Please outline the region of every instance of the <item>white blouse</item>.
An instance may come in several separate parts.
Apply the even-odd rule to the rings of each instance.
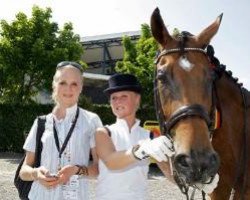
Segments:
[[[62,155],[61,162],[62,167],[66,165],[84,165],[88,166],[89,160],[90,148],[95,147],[94,135],[97,128],[102,126],[102,123],[99,117],[94,113],[85,110],[80,108],[78,118],[74,129],[70,139]],[[56,129],[57,129],[60,146],[60,149],[70,128],[72,123],[72,121],[75,117],[77,108],[77,105],[74,106],[67,109],[65,119],[57,120],[55,116],[51,113],[46,116],[45,130],[43,134],[42,139],[43,147],[41,157],[41,165],[48,169],[50,173],[57,173],[58,168],[59,164],[59,154],[56,145],[54,137],[53,128],[53,118],[55,119]],[[52,189],[48,189],[42,185],[38,181],[34,181],[30,190],[29,195],[29,200],[62,200],[62,186],[60,185]],[[25,151],[35,152],[36,139],[37,125],[37,120],[35,120],[23,147]],[[79,181],[79,187],[80,189],[77,194],[77,200],[84,200],[88,199],[88,182],[86,178],[80,178]]]
[[[145,200],[147,195],[146,193],[147,185],[147,181],[149,166],[148,168],[149,162],[148,160],[139,161],[123,169],[119,170],[109,170],[103,162],[102,160],[99,160],[99,173],[96,192],[96,199],[99,200]],[[116,150],[117,151],[122,151],[127,150],[131,148],[142,141],[149,138],[149,131],[146,130],[139,126],[140,121],[138,119],[132,128],[130,132],[127,124],[125,120],[121,119],[117,119],[116,123],[108,127],[111,132],[111,137]]]

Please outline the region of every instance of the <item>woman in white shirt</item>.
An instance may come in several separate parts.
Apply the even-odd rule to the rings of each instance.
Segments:
[[[140,102],[141,87],[135,76],[128,74],[115,74],[109,80],[109,88],[105,90],[105,93],[109,95],[112,112],[117,118],[116,123],[106,127],[107,128],[98,128],[96,135],[96,141],[97,153],[100,159],[99,162],[99,173],[97,185],[96,199],[99,200],[142,200],[146,199],[146,192],[148,168],[149,163],[147,159],[149,155],[155,158],[159,161],[167,161],[167,155],[170,156],[174,153],[170,150],[172,145],[164,135],[151,141],[149,138],[149,132],[141,127],[140,126],[140,121],[136,117],[136,112]],[[138,144],[142,144],[139,147]]]
[[[41,156],[41,166],[37,168],[31,167],[34,162],[36,141],[37,119],[34,123],[26,140],[23,148],[26,152],[26,158],[20,172],[20,176],[23,180],[30,181],[34,181],[29,194],[29,200],[60,200],[64,199],[71,200],[83,200],[88,199],[87,177],[95,176],[98,174],[97,161],[95,146],[94,134],[97,127],[102,127],[101,119],[95,114],[86,110],[82,109],[77,106],[78,100],[83,86],[82,69],[80,64],[74,62],[64,61],[57,65],[56,72],[53,79],[53,97],[55,104],[52,112],[46,116],[45,130],[41,139],[43,146]],[[89,166],[89,154],[91,150],[93,160],[93,164]],[[66,140],[67,135],[70,135],[69,140]]]

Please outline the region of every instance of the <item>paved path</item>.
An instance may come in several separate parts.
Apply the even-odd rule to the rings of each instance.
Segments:
[[[21,154],[5,153],[0,153],[0,200],[19,200],[17,192],[13,184],[13,180],[15,171],[22,155]],[[150,168],[148,183],[149,181],[149,189],[148,187],[149,199],[147,200],[185,200],[185,198],[176,186],[167,180],[162,175],[156,167]],[[95,198],[94,193],[96,182],[95,178],[94,180],[90,180],[90,200],[94,200]],[[201,199],[201,197],[197,197],[196,200]]]

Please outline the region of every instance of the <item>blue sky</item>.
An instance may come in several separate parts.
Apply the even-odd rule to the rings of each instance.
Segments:
[[[176,27],[180,30],[185,30],[197,34],[214,21],[219,14],[224,13],[220,28],[217,34],[211,42],[215,49],[216,55],[220,60],[223,63],[233,72],[233,76],[238,77],[241,82],[243,82],[245,87],[250,90],[250,41],[249,37],[250,25],[250,11],[249,13],[250,4],[249,0],[181,0],[89,0],[24,0],[20,1],[14,0],[0,0],[1,5],[0,10],[0,19],[4,19],[8,21],[15,19],[15,14],[20,11],[30,16],[32,6],[35,4],[43,8],[47,7],[51,7],[53,12],[53,20],[61,26],[66,22],[72,22],[74,27],[74,31],[82,37],[87,36],[139,30],[142,23],[149,23],[150,17],[155,7],[159,7],[163,18],[170,32]]]

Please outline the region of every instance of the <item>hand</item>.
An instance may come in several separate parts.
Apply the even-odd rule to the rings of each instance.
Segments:
[[[34,180],[38,180],[39,182],[39,183],[48,188],[54,187],[59,184],[57,182],[58,178],[56,177],[47,176],[50,174],[48,170],[44,167],[42,166],[38,168],[35,168],[33,173],[32,175],[34,178]]]
[[[219,177],[218,172],[213,179],[211,183],[205,184],[197,184],[194,186],[200,190],[204,191],[207,195],[208,194],[212,193],[217,186],[218,185]]]
[[[68,166],[64,166],[58,173],[58,178],[59,176],[58,183],[61,184],[66,184],[69,180],[71,176],[76,174],[78,170],[78,167],[74,165],[66,165]]]
[[[168,161],[168,157],[170,157],[174,155],[173,146],[172,141],[171,143],[170,139],[165,136],[161,136],[152,140],[148,139],[144,141],[135,149],[133,151],[134,156],[139,159],[145,159],[149,157],[151,157],[155,159],[159,162],[166,161]]]

